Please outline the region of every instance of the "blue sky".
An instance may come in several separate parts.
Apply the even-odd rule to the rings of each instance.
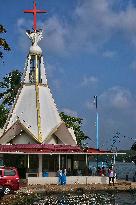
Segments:
[[[93,103],[93,96],[98,95],[99,127],[100,148],[109,148],[112,142],[112,138],[118,130],[120,133],[120,138],[116,144],[118,148],[128,149],[135,142],[136,136],[136,57],[136,5],[135,1],[129,0],[62,0],[37,0],[37,8],[48,10],[48,14],[38,15],[38,22],[39,28],[42,28],[44,32],[44,38],[41,43],[41,47],[43,51],[44,59],[46,66],[46,71],[48,79],[48,83],[52,92],[59,111],[63,111],[69,114],[83,118],[83,128],[86,133],[92,140],[88,140],[89,146],[96,146],[95,139],[96,128],[95,123],[96,116],[95,107]],[[0,0],[1,6],[0,23],[4,25],[7,29],[7,33],[3,35],[11,45],[12,51],[4,54],[4,59],[5,63],[0,62],[1,78],[7,73],[16,68],[23,71],[27,54],[29,50],[30,42],[28,38],[25,34],[25,29],[31,29],[33,24],[33,18],[31,14],[24,14],[23,10],[33,8],[33,0],[24,0],[20,1],[16,0]]]

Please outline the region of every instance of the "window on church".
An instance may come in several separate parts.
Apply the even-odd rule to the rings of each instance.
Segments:
[[[36,81],[36,63],[35,56],[31,56],[30,64],[30,68],[29,79],[30,83],[35,83]],[[41,68],[40,70],[41,66],[41,61],[39,57],[38,58],[38,63],[37,61],[38,71],[38,82],[41,83],[42,83],[41,74]]]
[[[40,84],[41,82],[42,84],[41,73],[41,60],[42,59],[38,58],[38,66],[39,70],[37,71],[39,71],[38,75],[39,79],[38,79]]]
[[[35,63],[35,58],[33,55],[30,62],[30,70],[29,77],[30,83],[35,83],[36,79],[35,81],[35,66],[36,68]]]

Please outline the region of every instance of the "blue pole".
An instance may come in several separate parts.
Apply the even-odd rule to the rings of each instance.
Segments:
[[[97,96],[94,96],[94,100],[96,108],[96,148],[98,149],[99,147],[99,119],[98,110],[97,107],[98,108],[97,104],[98,106],[97,101]]]
[[[99,117],[97,107],[97,96],[94,96],[94,101],[95,99],[94,103],[95,101],[96,111],[96,147],[98,150],[99,146],[99,131],[98,133],[99,129],[99,123],[98,125],[99,121]],[[97,155],[97,175],[98,173],[98,153]]]
[[[98,150],[99,146],[99,116],[97,111],[96,116],[96,147]]]

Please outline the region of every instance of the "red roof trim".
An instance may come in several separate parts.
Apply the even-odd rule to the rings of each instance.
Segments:
[[[65,145],[61,145],[45,144],[17,144],[15,145],[0,145],[0,152],[16,152],[33,153],[105,153],[109,152],[110,154],[110,151],[100,150],[93,148],[85,148],[83,149],[78,146]]]

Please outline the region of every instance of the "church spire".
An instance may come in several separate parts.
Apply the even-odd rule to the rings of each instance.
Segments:
[[[36,17],[37,13],[46,13],[46,10],[38,10],[36,7],[36,1],[34,1],[34,6],[32,10],[25,10],[24,13],[32,13],[34,17],[34,22],[33,31],[27,31],[26,35],[27,34],[30,39],[32,44],[30,47],[26,62],[24,76],[22,85],[18,92],[16,99],[7,121],[5,125],[3,134],[0,138],[0,144],[12,143],[17,144],[27,144],[41,143],[56,144],[56,143],[60,144],[64,144],[75,145],[76,143],[74,132],[69,130],[61,119],[47,82],[44,62],[42,54],[42,50],[38,44],[42,37],[42,31],[37,29],[37,22]]]
[[[37,13],[47,13],[47,11],[45,10],[40,10],[36,8],[36,0],[34,0],[34,6],[32,10],[24,10],[24,13],[32,13],[34,18],[33,21],[33,28],[36,33],[37,30]]]
[[[26,65],[24,78],[23,82],[26,83],[33,83],[38,85],[39,83],[47,85],[47,81],[46,77],[45,70],[42,53],[42,50],[38,44],[41,39],[43,38],[42,34],[42,30],[38,30],[37,27],[37,13],[44,13],[48,12],[45,10],[41,10],[37,9],[36,4],[36,0],[34,0],[34,5],[32,10],[24,10],[24,13],[32,13],[34,17],[33,24],[33,29],[34,31],[27,30],[26,33],[29,38],[31,41],[32,46],[31,44],[29,51],[29,55],[27,59],[27,63]]]

